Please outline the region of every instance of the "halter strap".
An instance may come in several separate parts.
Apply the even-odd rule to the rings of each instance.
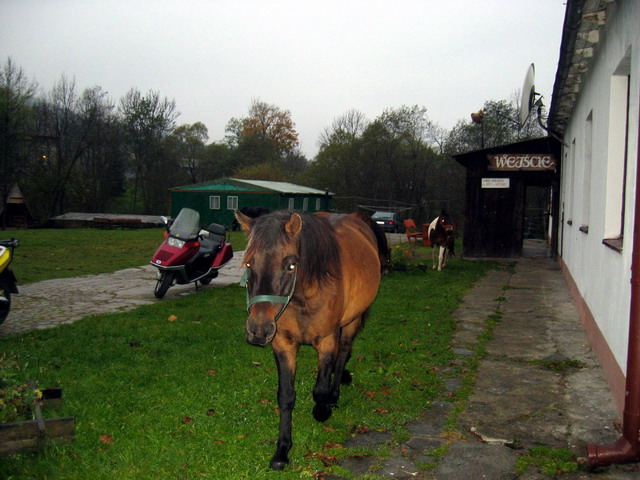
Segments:
[[[248,270],[245,270],[240,281],[240,286],[246,287],[247,314],[249,313],[252,305],[263,302],[279,303],[284,304],[273,321],[276,322],[283,313],[289,304],[295,290],[297,278],[297,270],[294,274],[293,283],[289,294],[285,296],[271,295],[258,295],[251,297],[249,296],[248,279]]]

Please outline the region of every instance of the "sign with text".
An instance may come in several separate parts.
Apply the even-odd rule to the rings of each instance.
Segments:
[[[555,157],[550,154],[491,154],[487,156],[489,163],[488,170],[497,171],[555,171],[557,162]]]
[[[481,188],[485,189],[486,188],[510,188],[510,178],[481,178]]]

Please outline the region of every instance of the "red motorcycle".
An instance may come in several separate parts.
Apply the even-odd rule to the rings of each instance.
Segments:
[[[213,223],[202,230],[199,226],[200,215],[197,211],[187,208],[183,208],[173,222],[167,222],[167,230],[164,240],[151,259],[151,264],[158,269],[157,280],[154,293],[157,298],[162,298],[172,285],[198,282],[202,285],[207,285],[218,276],[218,270],[230,261],[233,256],[233,249],[226,237],[226,227]]]

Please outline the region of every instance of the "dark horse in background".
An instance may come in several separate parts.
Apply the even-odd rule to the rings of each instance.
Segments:
[[[270,211],[268,208],[260,206],[248,206],[240,209],[240,212],[249,217],[254,219],[262,215],[270,213]],[[232,230],[236,231],[240,229],[240,226],[235,216],[232,223]]]
[[[428,235],[433,251],[433,269],[442,270],[446,265],[449,253],[454,256],[455,227],[451,218],[447,212],[443,209],[440,215],[433,220],[429,226],[428,231]]]
[[[370,227],[356,216],[332,214],[301,214],[289,211],[279,211],[253,219],[236,210],[236,218],[249,237],[243,260],[247,268],[247,301],[248,315],[245,331],[247,343],[265,347],[271,341],[279,376],[278,401],[280,412],[280,424],[276,450],[270,464],[271,469],[282,470],[289,462],[288,453],[292,446],[291,427],[296,395],[294,383],[299,345],[311,345],[316,349],[318,357],[317,377],[313,391],[314,406],[313,415],[317,421],[325,421],[330,417],[339,399],[341,383],[350,383],[351,377],[345,366],[351,354],[354,338],[362,327],[369,308],[377,295],[381,274],[377,241]]]
[[[375,221],[370,216],[357,212],[349,214],[360,219],[370,227],[376,239],[378,250],[382,274],[387,274],[390,268],[391,254],[385,233]]]

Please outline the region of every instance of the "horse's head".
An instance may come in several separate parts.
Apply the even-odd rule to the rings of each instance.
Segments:
[[[449,214],[443,209],[438,219],[438,223],[440,227],[444,230],[447,236],[454,234],[455,229],[453,221]]]
[[[247,343],[265,347],[276,335],[276,322],[287,307],[295,291],[297,279],[299,258],[298,239],[302,230],[302,218],[298,213],[284,212],[276,212],[253,219],[236,210],[236,217],[239,223],[248,234],[249,238],[243,261],[247,269],[247,301],[248,315],[245,331]]]

